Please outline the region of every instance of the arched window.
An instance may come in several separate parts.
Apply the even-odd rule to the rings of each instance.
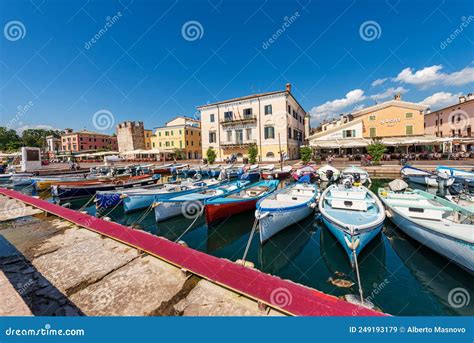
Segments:
[[[266,158],[270,159],[274,159],[275,157],[275,156],[273,152],[269,152],[266,154]]]

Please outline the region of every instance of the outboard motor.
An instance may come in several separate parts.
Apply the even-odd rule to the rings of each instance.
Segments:
[[[348,189],[352,188],[352,185],[353,181],[352,177],[349,177],[345,178],[342,182],[342,183],[344,187],[344,188]]]
[[[330,169],[325,172],[325,173],[328,180],[328,181],[332,181],[334,174],[333,170]]]
[[[353,173],[353,182],[355,183],[359,183],[360,185],[361,181],[361,178],[360,173]]]

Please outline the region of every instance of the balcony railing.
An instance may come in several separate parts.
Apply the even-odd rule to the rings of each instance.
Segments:
[[[257,118],[257,116],[255,115],[245,115],[242,117],[237,117],[225,118],[219,122],[223,125],[239,123],[241,123],[256,122]]]
[[[249,140],[225,141],[220,143],[221,147],[224,148],[231,148],[246,147],[252,144],[256,144],[256,140],[255,139],[251,139]]]

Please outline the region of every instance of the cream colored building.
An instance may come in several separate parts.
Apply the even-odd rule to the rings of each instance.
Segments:
[[[322,125],[321,129],[308,138],[310,145],[316,148],[323,149],[356,148],[362,148],[368,145],[371,140],[375,138],[381,139],[385,142],[394,142],[393,144],[403,144],[404,140],[412,140],[418,138],[422,141],[426,141],[428,137],[424,137],[424,114],[427,106],[412,102],[402,101],[400,94],[397,94],[394,99],[378,104],[344,115],[338,120],[331,122],[331,125]]]
[[[248,156],[247,152],[250,144],[256,144],[260,161],[279,161],[281,152],[290,159],[299,159],[299,149],[309,132],[309,117],[291,92],[291,85],[287,84],[285,90],[246,96],[205,105],[197,107],[201,114],[202,144],[202,154],[205,158],[208,148],[213,147],[217,154],[217,160],[221,161],[235,154],[239,160]]]
[[[168,122],[164,126],[155,128],[155,132],[150,139],[152,149],[159,149],[161,159],[168,159],[174,157],[188,159],[201,159],[201,130],[199,121],[185,116],[180,116]]]

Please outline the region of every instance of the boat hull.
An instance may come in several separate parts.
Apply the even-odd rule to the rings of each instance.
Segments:
[[[238,201],[230,203],[210,204],[206,204],[205,212],[206,216],[206,221],[209,223],[213,223],[224,220],[233,215],[249,211],[255,210],[256,204],[259,199],[252,199],[250,200],[242,201]]]
[[[154,208],[156,222],[159,222],[184,214],[182,211],[184,202],[161,202]]]
[[[338,241],[346,252],[352,265],[355,263],[354,259],[353,250],[348,246],[347,242],[352,242],[352,236],[348,232],[343,230],[340,226],[332,221],[328,218],[322,215],[322,219],[325,225]],[[383,226],[383,222],[370,228],[366,229],[362,232],[354,235],[354,240],[355,242],[358,238],[360,243],[359,243],[356,249],[356,254],[359,255],[366,245],[375,237],[379,234]]]
[[[290,210],[273,211],[265,217],[259,220],[259,224],[260,242],[263,243],[276,234],[286,228],[302,220],[310,215],[314,211],[312,207],[308,206],[308,204],[305,204],[294,209]]]
[[[262,175],[262,179],[272,180],[271,179],[283,180],[289,177],[290,176],[290,172],[263,172]]]
[[[403,232],[415,240],[447,258],[472,273],[474,273],[474,245],[460,241],[429,229],[401,215],[394,210],[390,210],[392,222]]]

